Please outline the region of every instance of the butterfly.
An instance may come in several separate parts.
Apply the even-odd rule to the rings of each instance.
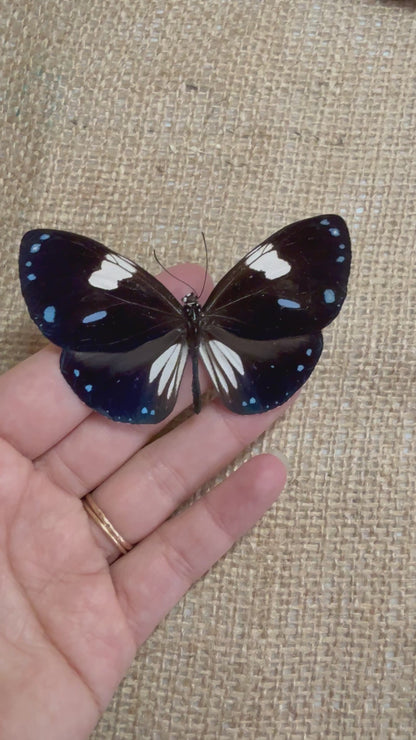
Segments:
[[[198,362],[201,358],[216,389],[226,407],[237,414],[262,413],[284,403],[305,383],[318,361],[323,345],[321,330],[337,316],[345,298],[351,257],[350,240],[347,225],[339,215],[317,216],[296,222],[276,232],[249,252],[221,279],[202,307],[195,292],[186,293],[181,302],[154,277],[134,262],[90,238],[59,230],[40,229],[26,232],[21,243],[19,262],[21,289],[31,317],[44,335],[61,348],[60,369],[66,381],[83,402],[96,411],[116,421],[138,424],[160,422],[173,411],[187,358],[191,359],[193,403],[196,414],[201,408]]]

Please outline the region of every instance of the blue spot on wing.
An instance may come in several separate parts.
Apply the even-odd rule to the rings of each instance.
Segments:
[[[55,306],[52,305],[45,308],[43,314],[44,320],[49,323],[53,323],[55,319],[56,311]]]
[[[39,252],[41,246],[40,243],[36,243],[31,246],[30,251],[33,254]]]
[[[91,384],[87,384],[86,386],[85,384],[85,389],[88,393],[89,392],[92,390],[92,386]]]
[[[327,304],[330,304],[335,302],[335,294],[333,290],[331,289],[326,289],[324,292],[324,299]]]
[[[106,317],[107,315],[107,311],[103,310],[101,310],[86,316],[82,319],[82,323],[85,324],[91,323],[102,319]]]
[[[36,275],[32,273],[31,273],[27,276],[29,281],[32,281],[36,280]]]
[[[298,302],[291,300],[283,298],[279,298],[277,302],[281,307],[288,308],[296,309],[301,308],[300,304]]]

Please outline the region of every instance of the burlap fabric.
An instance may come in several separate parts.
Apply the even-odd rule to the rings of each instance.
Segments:
[[[93,236],[121,250],[156,272],[151,249],[155,248],[166,264],[204,260],[200,231],[207,233],[212,273],[217,280],[246,250],[285,223],[324,211],[338,211],[348,220],[353,240],[354,256],[349,298],[337,322],[326,331],[326,347],[321,363],[289,416],[246,453],[282,448],[291,462],[290,480],[278,504],[180,603],[144,646],[93,736],[95,740],[146,738],[401,738],[414,737],[415,459],[416,153],[416,6],[414,2],[359,0],[209,0],[134,0],[15,2],[2,1],[2,17],[5,33],[1,57],[4,116],[1,135],[2,265],[0,280],[1,364],[3,371],[41,346],[44,341],[28,318],[19,290],[15,257],[22,232],[38,225],[66,228]]]

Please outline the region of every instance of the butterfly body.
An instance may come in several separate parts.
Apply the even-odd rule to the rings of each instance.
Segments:
[[[199,353],[201,338],[201,327],[202,309],[198,299],[194,292],[185,295],[182,300],[183,304],[183,310],[187,326],[187,340],[188,350],[192,365],[192,384],[193,406],[195,413],[199,413],[201,409],[201,396],[199,378]]]
[[[242,414],[261,413],[285,402],[307,379],[318,361],[322,348],[322,329],[336,317],[345,298],[350,262],[350,243],[347,226],[341,217],[331,214],[303,220],[279,230],[248,253],[220,281],[202,307],[195,292],[188,293],[180,302],[155,278],[134,262],[89,238],[58,230],[33,230],[23,236],[20,253],[20,275],[22,290],[32,318],[46,337],[63,349],[60,362],[61,370],[69,385],[87,405],[114,420],[133,423],[155,423],[165,418],[173,409],[187,358],[191,360],[194,411],[200,411],[198,360],[202,360],[222,401],[233,412]]]

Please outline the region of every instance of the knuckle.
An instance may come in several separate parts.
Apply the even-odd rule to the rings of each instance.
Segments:
[[[193,583],[197,576],[194,565],[186,551],[180,547],[178,543],[174,543],[160,533],[163,557],[169,570],[172,574],[175,580],[187,587]]]
[[[163,459],[163,456],[153,454],[149,452],[146,467],[156,494],[166,501],[171,506],[181,501],[186,495],[188,491],[188,487],[185,475],[181,472],[180,468],[176,466],[169,460]]]
[[[55,484],[69,492],[76,495],[81,495],[87,491],[85,482],[73,468],[71,464],[66,461],[61,453],[56,449],[52,449],[45,455],[39,458],[33,463],[36,470],[41,471]]]
[[[221,516],[217,508],[213,506],[208,496],[200,500],[205,509],[208,517],[212,525],[217,531],[228,548],[235,541],[229,526]]]

